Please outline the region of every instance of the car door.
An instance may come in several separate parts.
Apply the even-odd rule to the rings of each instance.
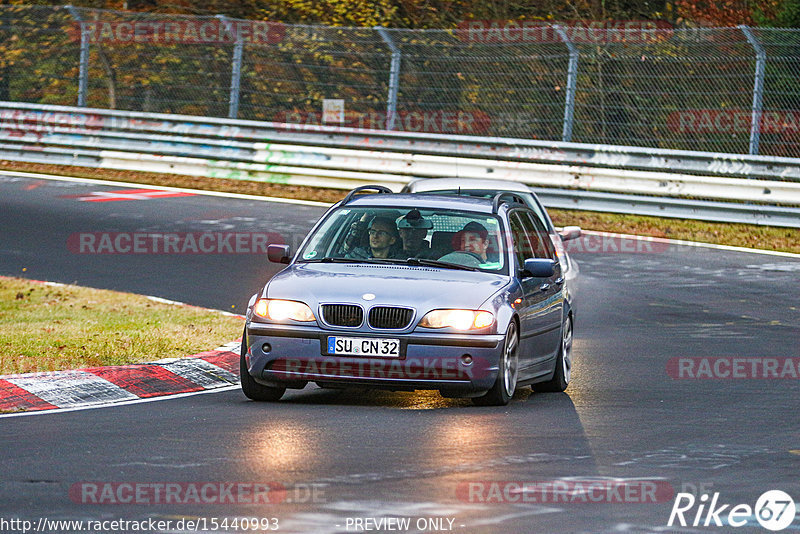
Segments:
[[[560,329],[563,304],[561,270],[557,263],[553,276],[546,278],[537,278],[521,274],[525,258],[544,258],[556,260],[555,254],[547,232],[543,224],[529,210],[515,209],[510,214],[509,219],[512,235],[516,265],[523,292],[523,304],[520,310],[520,320],[521,326],[520,345],[521,353],[520,366],[524,376],[528,377],[547,372],[550,368],[546,363],[556,356],[560,341]]]

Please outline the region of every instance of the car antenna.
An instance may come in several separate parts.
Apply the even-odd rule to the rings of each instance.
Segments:
[[[458,187],[458,191],[457,196],[460,196],[460,184]]]

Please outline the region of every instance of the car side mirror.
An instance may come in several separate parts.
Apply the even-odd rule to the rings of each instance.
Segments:
[[[290,246],[286,245],[271,245],[273,244],[267,246],[267,255],[270,262],[274,263],[289,264],[291,256],[291,250]]]
[[[545,278],[553,276],[555,272],[555,261],[551,259],[538,259],[530,258],[525,260],[523,270],[523,274],[539,278]]]
[[[566,226],[558,233],[563,241],[567,241],[575,239],[581,237],[582,231],[579,226]]]

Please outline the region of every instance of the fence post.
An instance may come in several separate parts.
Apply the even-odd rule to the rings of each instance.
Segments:
[[[759,153],[761,121],[763,108],[763,95],[765,75],[766,53],[758,39],[752,31],[747,25],[738,25],[739,29],[743,32],[748,41],[754,49],[756,53],[756,66],[754,80],[751,123],[750,141],[749,146],[749,154],[756,155]]]
[[[235,41],[232,62],[232,67],[231,82],[229,94],[229,103],[228,118],[238,118],[238,113],[240,98],[241,69],[243,57],[243,40],[240,33],[232,25],[225,15],[215,15],[225,26],[229,33],[235,37]]]
[[[572,138],[576,84],[579,54],[577,47],[569,39],[562,26],[555,25],[554,29],[567,47],[569,52],[569,60],[567,78],[562,136],[562,142],[570,142]]]
[[[65,8],[69,11],[71,15],[78,23],[80,30],[81,39],[80,50],[79,75],[78,100],[77,107],[86,107],[87,103],[88,75],[89,47],[89,28],[85,28],[81,17],[77,10],[71,5],[66,5]]]
[[[393,130],[396,117],[397,101],[399,86],[399,77],[401,61],[401,51],[396,45],[390,35],[384,27],[376,26],[374,28],[379,34],[391,51],[389,90],[387,108],[386,130]]]

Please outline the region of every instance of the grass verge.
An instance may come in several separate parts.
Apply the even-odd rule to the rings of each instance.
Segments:
[[[548,209],[555,226],[578,225],[583,229],[666,238],[786,252],[800,253],[800,230],[791,228],[729,223],[720,223],[683,219],[674,219],[634,215],[568,210]]]
[[[0,374],[11,374],[137,363],[171,357],[182,357],[215,348],[241,336],[242,319],[199,308],[160,303],[143,296],[69,285],[52,285],[15,278],[0,277]]]
[[[578,225],[587,230],[632,234],[788,252],[800,253],[800,231],[796,229],[742,224],[716,223],[684,219],[676,219],[572,210],[550,209],[549,213],[557,226]],[[0,161],[0,169],[34,172],[99,179],[114,180],[145,184],[298,199],[333,203],[343,198],[347,192],[343,190],[305,187],[225,179],[67,166],[59,166],[6,161]]]

